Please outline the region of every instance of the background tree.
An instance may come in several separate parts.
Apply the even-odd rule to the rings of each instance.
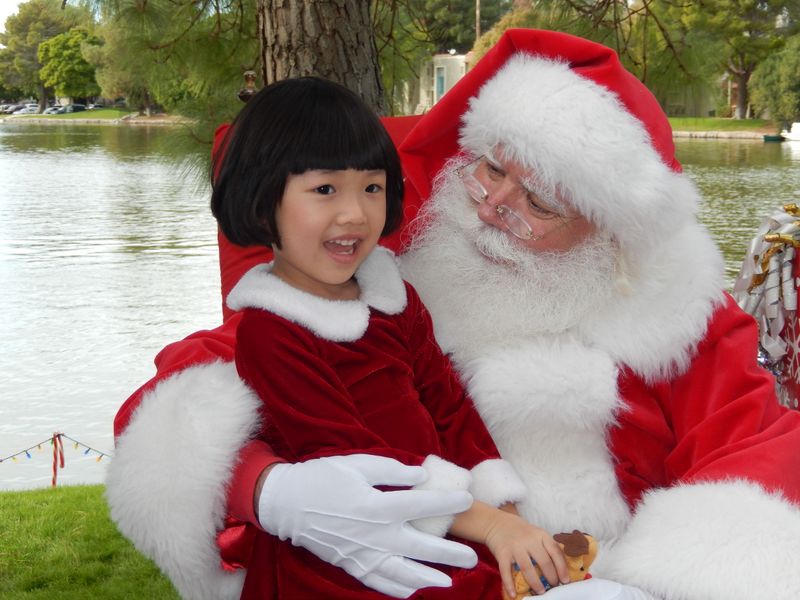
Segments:
[[[42,66],[40,77],[44,85],[53,88],[57,95],[83,99],[100,94],[100,89],[95,79],[95,67],[86,61],[82,48],[88,46],[96,46],[100,45],[100,40],[94,36],[84,27],[74,27],[68,31],[40,43],[38,50],[38,58]]]
[[[201,1],[187,0],[96,0],[101,17],[101,25],[97,30],[104,40],[103,47],[89,52],[90,61],[97,67],[97,79],[106,97],[124,96],[132,106],[147,114],[160,107],[190,117],[198,124],[192,134],[209,141],[214,126],[233,117],[242,108],[235,91],[241,86],[243,72],[257,67],[259,59],[258,41],[256,35],[256,0]]]
[[[47,104],[47,89],[40,76],[41,64],[38,58],[38,48],[40,43],[79,25],[90,25],[93,17],[87,7],[66,6],[62,11],[59,3],[52,0],[30,0],[20,5],[17,14],[10,16],[6,21],[4,33],[0,33],[0,43],[6,47],[0,50],[0,78],[6,86],[12,86],[39,99],[40,111]]]
[[[390,114],[397,114],[416,107],[418,97],[421,69],[434,53],[452,50],[467,52],[475,40],[475,20],[476,0],[372,0],[373,23],[385,92]],[[481,27],[485,32],[512,6],[511,0],[480,0]],[[443,15],[445,22],[432,17],[432,13]]]
[[[404,3],[417,28],[433,46],[435,52],[446,52],[453,50],[459,53],[465,53],[474,45],[476,38],[476,0],[409,0]],[[479,0],[480,31],[487,31],[505,14],[512,8],[512,0]]]
[[[148,57],[150,53],[147,47],[137,39],[128,35],[127,29],[112,21],[104,21],[95,29],[103,44],[94,45],[84,48],[84,56],[95,69],[95,76],[102,97],[115,100],[124,99],[129,107],[137,108],[141,114],[148,114],[154,106],[153,95],[149,87],[149,73],[153,70]]]
[[[23,90],[6,85],[0,78],[0,99],[4,103],[15,100],[21,98],[24,94]]]
[[[258,0],[258,26],[262,52],[261,56],[263,79],[266,84],[285,78],[307,75],[316,75],[339,82],[357,93],[380,113],[384,112],[383,86],[379,68],[377,47],[368,2],[361,0],[318,0],[313,2],[297,0],[272,1]]]
[[[623,64],[652,90],[666,110],[681,113],[688,106],[700,106],[706,97],[715,103],[720,97],[719,79],[724,70],[719,62],[708,58],[724,56],[724,42],[709,30],[700,28],[687,17],[697,4],[674,0],[610,0],[602,2],[583,2],[579,0],[515,0],[513,10],[500,19],[496,26],[477,42],[473,51],[475,60],[484,54],[499,38],[503,31],[511,27],[530,27],[568,32],[606,45],[617,51]]]
[[[683,20],[688,27],[706,32],[721,43],[722,53],[708,56],[736,81],[736,103],[735,118],[742,119],[747,115],[748,103],[748,87],[750,78],[759,63],[781,48],[786,32],[782,23],[790,8],[794,9],[795,0],[704,0],[685,5]]]
[[[768,110],[771,118],[779,123],[783,122],[787,124],[800,120],[800,36],[796,35],[789,38],[783,50],[767,58],[755,69],[750,82],[753,103],[759,107]]]

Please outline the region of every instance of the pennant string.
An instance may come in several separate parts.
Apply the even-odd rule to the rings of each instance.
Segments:
[[[42,445],[48,443],[52,445],[53,449],[53,457],[51,486],[56,488],[58,474],[58,470],[64,468],[65,464],[65,458],[63,444],[63,439],[67,439],[73,443],[73,447],[76,451],[81,447],[85,448],[82,454],[87,455],[94,453],[97,455],[95,461],[99,463],[104,457],[111,458],[111,455],[77,440],[61,432],[54,432],[51,438],[39,442],[29,447],[4,457],[0,458],[0,463],[10,460],[16,463],[19,457],[23,455],[28,459],[32,459],[31,452],[33,450],[42,451]]]

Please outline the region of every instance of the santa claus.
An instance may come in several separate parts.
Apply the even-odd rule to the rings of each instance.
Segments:
[[[800,572],[794,564],[800,547],[800,415],[777,404],[772,377],[756,364],[756,324],[723,292],[722,259],[695,215],[698,193],[675,159],[670,127],[656,100],[607,47],[556,32],[510,30],[427,116],[391,124],[398,132],[413,126],[399,145],[406,176],[412,242],[401,258],[404,275],[417,289],[432,314],[439,343],[451,357],[502,454],[518,470],[529,490],[520,513],[551,532],[583,529],[602,542],[593,580],[548,591],[553,598],[647,598],[712,600],[800,598]],[[229,314],[221,328],[197,334],[164,350],[157,359],[158,375],[123,405],[116,422],[117,452],[108,477],[108,498],[119,529],[162,568],[185,598],[237,598],[253,537],[271,532],[304,546],[378,590],[401,597],[427,585],[446,585],[423,560],[468,565],[470,553],[450,542],[412,531],[407,520],[457,510],[462,499],[420,499],[418,490],[378,491],[377,484],[413,485],[425,474],[382,463],[283,464],[273,483],[270,470],[278,460],[264,444],[252,438],[258,401],[238,379],[231,361],[237,314]],[[239,252],[221,240],[224,294],[261,254]],[[330,519],[321,525],[310,513]]]

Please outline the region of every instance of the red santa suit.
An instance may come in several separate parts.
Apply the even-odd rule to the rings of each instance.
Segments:
[[[612,236],[620,251],[620,286],[564,331],[528,328],[524,305],[502,311],[465,292],[464,272],[454,272],[447,258],[418,246],[402,257],[403,274],[416,288],[432,315],[438,342],[451,357],[503,457],[513,465],[529,488],[521,513],[549,531],[583,529],[603,542],[593,574],[642,588],[658,598],[686,600],[800,598],[800,573],[794,565],[800,542],[800,415],[777,404],[772,376],[756,365],[756,323],[722,293],[722,261],[713,243],[694,215],[699,195],[675,159],[669,124],[655,99],[604,46],[554,32],[512,30],[412,129],[399,146],[411,206],[431,196],[434,179],[449,158],[463,152],[476,156],[501,143],[510,156],[557,187],[583,215]],[[214,570],[219,561],[213,528],[233,537],[234,528],[224,529],[226,486],[247,438],[246,420],[254,417],[256,404],[237,377],[221,337],[229,336],[235,314],[221,329],[181,342],[160,357],[159,374],[120,412],[118,447],[107,485],[112,515],[122,531],[165,570],[186,596],[205,597],[196,582],[234,598],[241,575]],[[177,460],[154,467],[175,446],[171,439],[151,437],[160,428],[180,431],[213,468],[202,471]],[[156,503],[146,497],[187,468],[193,484]],[[452,251],[471,257],[475,246],[453,225]],[[222,412],[227,429],[205,438],[194,432]],[[205,504],[193,515],[179,514],[194,490]],[[275,458],[263,448],[246,447],[262,465]],[[247,488],[246,469],[238,468],[231,489]],[[223,556],[234,557],[236,544],[222,540]],[[197,521],[208,524],[202,533],[195,532]],[[500,267],[486,263],[485,275]]]
[[[357,453],[379,454],[413,465],[423,464],[429,474],[424,489],[468,489],[475,498],[497,505],[522,499],[524,488],[508,463],[500,459],[492,439],[435,341],[430,317],[413,289],[401,279],[393,253],[378,247],[367,257],[355,274],[361,291],[360,299],[349,301],[328,300],[296,289],[270,273],[270,264],[258,265],[246,273],[228,296],[227,305],[244,313],[237,330],[235,361],[239,375],[260,397],[262,425],[258,438],[268,442],[277,454],[290,461]],[[337,567],[324,562],[306,550],[261,531],[256,539],[242,598],[383,598]],[[501,587],[496,561],[484,552],[484,559],[473,569],[450,569],[453,587],[421,590],[414,598],[436,598],[455,593],[464,596],[494,597]],[[445,534],[451,519],[436,518],[415,526],[440,535]]]

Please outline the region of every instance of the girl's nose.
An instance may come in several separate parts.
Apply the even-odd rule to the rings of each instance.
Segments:
[[[344,200],[343,205],[339,213],[339,220],[343,223],[350,223],[361,224],[366,221],[366,213],[362,204],[362,200],[356,195],[351,195]]]

